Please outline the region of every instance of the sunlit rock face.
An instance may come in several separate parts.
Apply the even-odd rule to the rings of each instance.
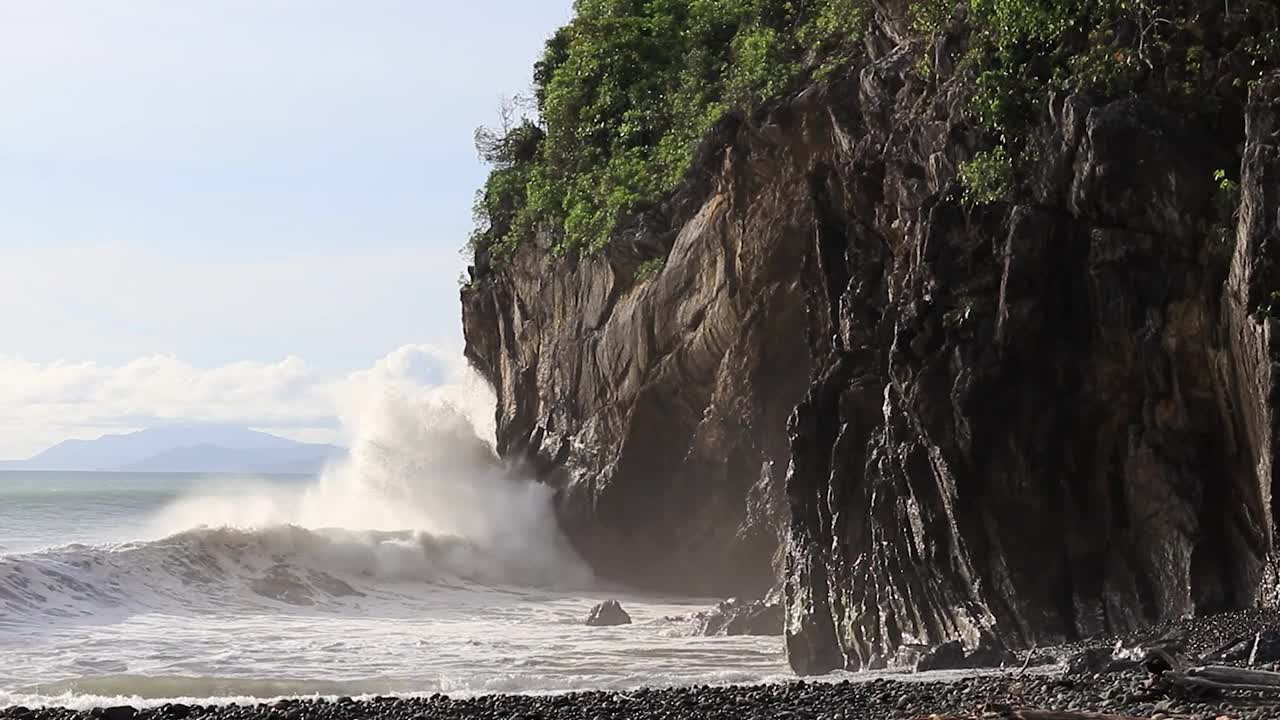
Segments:
[[[584,260],[552,258],[545,238],[530,239],[501,270],[486,274],[463,293],[463,312],[469,360],[494,384],[498,399],[498,450],[504,457],[526,463],[558,491],[559,518],[579,551],[603,577],[653,589],[700,594],[759,596],[779,582],[785,517],[782,484],[789,459],[785,422],[810,380],[805,277],[812,212],[789,203],[808,194],[805,175],[778,176],[781,166],[798,168],[784,146],[769,150],[776,158],[748,154],[749,147],[767,148],[762,129],[729,120],[704,145],[696,174],[680,195],[644,216],[601,254]],[[643,262],[658,259],[664,263],[655,275],[636,274]]]

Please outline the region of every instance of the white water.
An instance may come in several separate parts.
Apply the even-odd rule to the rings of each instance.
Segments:
[[[321,694],[532,692],[697,683],[750,682],[786,678],[780,638],[699,638],[687,616],[711,602],[642,598],[600,589],[554,525],[547,489],[497,471],[490,448],[492,399],[477,380],[461,372],[447,386],[430,388],[370,377],[350,411],[352,458],[315,478],[214,478],[93,474],[0,474],[0,705],[143,703],[169,698],[222,699]],[[592,603],[619,596],[636,621],[632,626],[594,630],[581,624]]]

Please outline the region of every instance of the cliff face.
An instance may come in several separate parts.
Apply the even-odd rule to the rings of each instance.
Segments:
[[[651,588],[728,594],[764,591],[781,575],[785,581],[788,656],[799,673],[878,665],[904,645],[993,636],[1015,645],[1132,629],[1166,618],[1268,602],[1276,580],[1271,567],[1277,322],[1268,317],[1272,291],[1280,288],[1280,79],[1253,87],[1247,104],[1204,118],[1138,98],[1094,105],[1079,97],[1054,97],[1033,138],[1036,169],[1014,203],[968,209],[959,202],[958,167],[976,148],[959,110],[961,87],[919,78],[906,51],[891,50],[854,77],[812,90],[748,119],[722,123],[703,149],[695,177],[677,198],[642,218],[601,256],[579,261],[550,259],[544,240],[523,245],[504,268],[484,273],[462,294],[468,358],[496,385],[500,453],[526,462],[558,491],[560,519],[579,550],[603,575]],[[1240,169],[1242,202],[1234,219],[1220,209],[1214,171]],[[642,260],[666,257],[662,271],[648,280],[633,277]]]
[[[794,185],[804,186],[803,175],[778,185],[779,150],[763,139],[764,130],[727,122],[706,145],[699,167],[704,171],[682,194],[640,220],[632,232],[599,255],[581,261],[551,258],[544,238],[521,247],[506,266],[462,293],[468,358],[494,384],[498,400],[498,444],[503,457],[524,461],[558,491],[560,521],[579,551],[605,577],[639,586],[680,592],[759,595],[778,583],[785,518],[782,484],[788,460],[785,420],[803,394],[810,375],[802,277],[811,212],[789,205]],[[637,275],[642,262],[666,261],[654,276]]]
[[[836,134],[849,140],[823,187],[831,214],[817,219],[816,257],[829,292],[809,298],[816,354],[814,381],[790,422],[792,460],[787,489],[792,520],[786,577],[789,657],[800,673],[880,665],[904,645],[958,639],[977,646],[986,634],[1019,646],[1136,629],[1163,619],[1253,605],[1268,598],[1276,582],[1269,569],[1273,524],[1275,321],[1260,313],[1276,284],[1277,117],[1280,83],[1270,79],[1254,89],[1244,130],[1227,113],[1210,121],[1132,98],[1094,107],[1078,97],[1056,97],[1036,139],[1037,171],[1022,203],[968,212],[947,197],[960,146],[943,97],[922,108],[919,93],[900,86],[892,57],[863,73],[858,114]],[[1234,167],[1244,148],[1239,226],[1214,230],[1215,168]]]

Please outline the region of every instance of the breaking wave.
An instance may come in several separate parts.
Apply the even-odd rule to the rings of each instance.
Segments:
[[[410,381],[412,366],[425,360],[448,364],[451,356],[414,346],[391,355],[350,389],[346,421],[351,453],[311,483],[287,485],[265,481],[210,485],[170,504],[140,529],[136,542],[98,546],[73,545],[28,554],[0,555],[0,624],[30,622],[36,614],[51,618],[100,617],[114,608],[124,612],[147,609],[165,612],[254,608],[262,604],[337,609],[370,594],[387,593],[407,585],[471,583],[581,589],[591,584],[591,575],[558,531],[547,487],[513,476],[500,466],[492,448],[493,393],[466,366],[448,368],[449,382],[427,386]]]

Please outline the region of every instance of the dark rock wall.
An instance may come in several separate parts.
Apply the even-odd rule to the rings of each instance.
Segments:
[[[550,258],[543,238],[523,246],[506,268],[483,274],[462,294],[468,358],[496,386],[500,453],[528,464],[558,491],[560,520],[578,549],[604,576],[655,589],[730,595],[760,592],[785,579],[787,645],[793,668],[802,673],[883,665],[904,645],[959,640],[973,648],[987,635],[1016,646],[1132,629],[1182,614],[1248,606],[1270,599],[1275,428],[1276,323],[1264,312],[1279,284],[1280,80],[1259,82],[1248,102],[1205,117],[1136,98],[1097,105],[1077,97],[1053,97],[1032,142],[1037,162],[1013,203],[970,209],[960,204],[956,169],[976,150],[971,128],[962,121],[960,83],[920,79],[906,50],[889,50],[855,77],[807,92],[747,119],[725,121],[707,142],[688,188],[640,220],[602,255],[581,261]],[[1221,217],[1213,172],[1241,168],[1242,199],[1237,218]],[[652,280],[634,280],[640,262],[666,256],[664,268]]]
[[[890,108],[891,125],[866,112],[846,133],[859,143],[824,186],[836,216],[821,222],[833,239],[816,254],[831,292],[810,302],[815,336],[836,338],[815,361],[815,381],[791,421],[792,463],[786,487],[793,516],[786,578],[789,658],[800,673],[882,665],[903,645],[960,639],[973,648],[986,634],[1019,646],[1129,630],[1181,615],[1244,607],[1269,599],[1272,527],[1275,352],[1269,338],[1275,323],[1261,313],[1275,284],[1277,82],[1260,83],[1247,109],[1247,139],[1230,117],[1202,118],[1132,98],[1095,107],[1077,97],[1055,98],[1037,140],[1038,169],[1020,203],[969,211],[954,202],[952,149],[964,144],[937,111],[922,113],[919,94],[879,82],[878,72],[893,78],[892,57],[863,73],[861,108]],[[1241,146],[1244,158],[1238,233],[1216,231],[1214,169],[1238,167]],[[870,174],[880,179],[869,195],[848,180]]]

